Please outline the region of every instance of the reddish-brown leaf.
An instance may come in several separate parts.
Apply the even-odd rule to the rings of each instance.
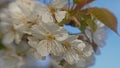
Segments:
[[[88,9],[92,16],[93,16],[97,19],[99,20],[104,24],[110,28],[115,32],[117,33],[117,19],[116,18],[111,12],[104,8],[100,8],[95,7],[91,8],[88,8]]]
[[[75,10],[79,10],[84,6],[89,3],[93,2],[95,0],[82,0],[84,1],[80,1],[75,8]]]

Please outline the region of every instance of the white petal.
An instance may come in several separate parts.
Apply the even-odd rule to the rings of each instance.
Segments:
[[[54,0],[54,6],[57,8],[63,8],[66,4],[66,0]]]
[[[87,68],[92,65],[93,65],[93,64],[95,60],[94,61],[94,56],[93,55],[85,58],[83,59],[85,60],[80,60],[78,64],[76,64],[76,67],[79,68]]]
[[[64,57],[66,61],[70,64],[74,64],[79,62],[80,58],[79,60],[79,55],[72,51],[71,52],[67,52],[65,55],[65,57]]]
[[[93,50],[91,46],[89,44],[87,47],[86,46],[82,52],[84,57],[88,57],[92,55],[93,55]]]
[[[37,52],[42,56],[48,56],[50,52],[49,46],[49,42],[47,40],[44,40],[40,41],[37,48]]]
[[[63,41],[67,39],[68,38],[68,34],[66,30],[65,29],[61,27],[60,29],[59,27],[59,31],[58,29],[55,35],[56,39],[56,40],[61,41]]]
[[[34,8],[35,8],[34,12],[36,12],[41,16],[43,16],[47,11],[48,13],[49,9],[47,5],[39,2],[39,4],[36,4]]]
[[[99,46],[104,46],[105,44],[105,42],[107,35],[105,27],[99,27],[94,34],[93,37],[94,42]]]
[[[54,34],[60,29],[62,28],[56,24],[52,22],[48,22],[50,23],[41,23],[40,27],[41,26],[44,30],[44,31],[49,32],[52,34]]]
[[[39,25],[34,25],[33,27],[32,25],[31,31],[32,35],[36,37],[36,38],[43,39],[45,34],[45,30]],[[44,27],[44,26],[43,25],[43,27]]]
[[[16,32],[15,35],[15,42],[18,44],[21,42],[22,38],[23,35],[19,33]]]
[[[81,60],[77,63],[79,64],[76,64],[76,67],[79,68],[84,68],[88,67],[85,60]]]
[[[51,53],[54,55],[58,56],[63,54],[64,53],[64,49],[62,45],[58,42],[54,40],[55,41],[51,42]]]
[[[34,37],[28,37],[28,41],[29,39],[28,43],[31,47],[36,48],[37,48],[37,46],[39,42],[39,40]]]
[[[36,3],[34,2],[36,1],[28,0],[17,0],[16,2],[19,7],[25,15],[27,15],[31,14],[31,13],[33,10]],[[23,8],[23,6],[24,6],[24,7]]]
[[[16,22],[18,23],[13,23],[14,29],[19,32],[24,33],[30,34],[28,24],[26,24],[23,22],[18,22],[20,23]]]
[[[9,32],[12,26],[11,23],[5,22],[0,22],[0,31],[4,33],[8,32],[8,30]]]
[[[78,40],[76,39],[80,36],[78,35],[69,35],[67,39],[64,41],[71,42],[75,40]]]
[[[58,22],[61,22],[65,17],[67,12],[65,11],[57,11],[55,14],[55,16]]]
[[[14,2],[10,4],[9,8],[10,14],[11,14],[13,18],[18,18],[24,16],[24,15],[21,10],[15,2]]]
[[[50,12],[47,12],[43,14],[42,17],[42,21],[46,23],[53,22],[53,20],[52,16]]]
[[[104,27],[105,26],[102,22],[98,21],[96,23],[98,27]]]
[[[78,49],[78,51],[82,51],[86,46],[84,42],[81,40],[77,40],[77,39],[71,42],[71,43],[74,48]]]
[[[34,53],[33,51],[33,55],[36,56],[34,57],[41,60],[43,58],[40,54],[35,51]]]
[[[87,27],[85,31],[85,33],[91,42],[92,42],[92,35],[89,27]]]
[[[6,33],[3,38],[3,43],[5,44],[9,44],[13,43],[13,42],[15,38],[14,34],[15,36],[14,32],[11,31],[11,32]]]
[[[23,62],[22,58],[18,56],[17,55],[12,53],[13,54],[10,53],[6,53],[8,54],[3,54],[3,56],[1,57],[4,61],[4,65],[5,64],[3,68],[20,68],[23,63],[20,62]],[[11,64],[11,62],[12,62],[12,63]]]

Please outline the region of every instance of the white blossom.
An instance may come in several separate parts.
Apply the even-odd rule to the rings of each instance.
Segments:
[[[92,36],[91,30],[88,26],[85,31],[87,36],[92,43],[92,38],[94,42],[99,46],[104,46],[105,44],[105,40],[107,35],[106,30],[106,29],[105,25],[98,21],[97,22],[97,28],[95,32],[94,32]]]
[[[49,4],[45,4],[41,3],[36,0],[16,0],[12,2],[11,2],[5,10],[4,8],[2,12],[1,10],[0,17],[1,20],[0,25],[0,31],[3,35],[3,39],[2,41],[6,48],[11,49],[9,50],[3,50],[3,52],[0,52],[0,67],[3,68],[21,68],[21,67],[24,63],[23,58],[23,54],[21,57],[21,53],[22,53],[27,56],[28,53],[31,53],[38,61],[39,59],[41,60],[47,56],[51,56],[53,58],[57,60],[53,63],[55,63],[56,67],[62,68],[60,65],[58,65],[61,60],[65,60],[66,64],[63,65],[63,68],[87,68],[89,66],[93,64],[94,58],[93,49],[90,44],[87,43],[86,39],[88,38],[91,41],[89,42],[94,42],[98,45],[103,47],[106,36],[105,25],[98,21],[97,23],[96,21],[97,29],[93,34],[88,26],[85,30],[85,32],[87,36],[87,37],[83,42],[83,39],[78,39],[78,35],[69,35],[67,31],[62,27],[64,26],[58,26],[58,24],[62,22],[66,16],[67,12],[67,10],[63,10],[65,7],[66,9],[67,1],[68,0],[50,0]],[[24,58],[28,60],[31,58],[29,57]],[[29,65],[29,61],[26,61],[28,64]],[[30,61],[30,63],[33,63],[31,60]],[[65,23],[64,21],[63,24]]]
[[[87,68],[92,65],[94,64],[94,56],[92,55],[88,57],[86,57],[85,56],[84,61],[81,62],[81,60],[79,63],[75,64],[76,68]]]
[[[21,42],[19,41],[21,41],[23,36],[26,34],[31,34],[31,32],[29,31],[32,25],[37,24],[35,23],[39,23],[39,18],[40,18],[37,12],[38,10],[39,12],[38,6],[40,6],[39,2],[31,0],[17,0],[9,4],[9,7],[3,10],[3,11],[0,15],[0,17],[2,21],[0,26],[1,28],[1,32],[4,34],[3,43],[8,44],[13,43],[15,41],[17,44]]]
[[[6,22],[2,22],[0,23],[2,27],[0,28],[3,29],[2,31],[4,35],[3,36],[3,43],[6,44],[10,44],[14,42],[14,40],[17,44],[18,43],[21,41],[21,37],[24,35],[22,33],[18,32],[15,30],[14,29],[11,23]],[[4,30],[6,31],[3,31]]]
[[[88,57],[92,55],[92,49],[88,48],[89,49],[86,49],[87,47],[85,43],[86,42],[81,41],[83,40],[78,40],[76,39],[75,41],[75,39],[71,41],[66,41],[63,45],[65,46],[66,50],[64,56],[65,59],[69,64],[73,64],[77,63],[81,61],[82,63],[82,60],[85,60],[84,57]]]
[[[39,2],[31,0],[18,0],[14,2],[9,5],[8,10],[11,16],[13,25],[15,29],[22,32],[23,33],[30,33],[28,32],[31,26],[37,23],[38,23],[39,19],[39,16],[37,12],[38,11],[40,10],[36,7],[40,6],[39,3]]]
[[[65,31],[63,27],[60,27],[53,23],[49,23],[49,24],[41,22],[40,24],[36,25],[34,25],[31,29],[31,33],[32,31],[33,39],[32,37],[27,39],[29,39],[29,42],[28,42],[32,47],[36,49],[41,56],[46,56],[50,54],[57,55],[59,55],[64,52],[64,49],[61,43],[59,42],[67,38],[68,37],[68,33]]]
[[[58,23],[62,21],[64,19],[67,12],[68,11],[63,11],[59,10],[59,9],[64,7],[66,3],[66,0],[54,0],[53,4],[48,5],[42,4],[41,3],[40,9],[41,7],[41,11],[39,12],[42,17],[42,21],[46,22],[44,23],[52,22],[56,19]],[[55,17],[54,18],[54,16],[55,16]]]
[[[18,56],[13,52],[9,51],[5,51],[1,53],[0,56],[0,67],[5,68],[21,68],[21,67],[24,63],[23,58],[19,56]]]
[[[52,0],[54,1],[53,5],[57,8],[59,9],[65,7],[67,2],[66,0]]]
[[[105,41],[107,36],[106,29],[105,27],[101,27],[103,28],[98,28],[96,32],[94,34],[94,38],[93,38],[95,43],[99,46],[104,46],[105,45]]]
[[[9,14],[7,9],[3,10],[0,14],[0,17],[2,21],[0,23],[0,29],[2,30],[0,30],[3,34],[3,43],[6,44],[10,44],[14,42],[14,40],[17,44],[18,43],[21,41],[22,34],[15,30],[11,21],[12,20],[10,15]]]

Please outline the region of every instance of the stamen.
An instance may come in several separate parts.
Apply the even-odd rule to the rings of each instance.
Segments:
[[[71,44],[68,42],[64,42],[63,44],[66,49],[71,50],[72,48],[71,49]]]
[[[51,41],[55,40],[55,37],[51,34],[48,32],[47,35],[47,40]]]

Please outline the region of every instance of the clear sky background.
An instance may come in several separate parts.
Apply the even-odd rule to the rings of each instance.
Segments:
[[[101,49],[101,54],[96,56],[96,61],[94,66],[90,67],[91,68],[120,68],[120,37],[117,35],[112,31],[108,30],[108,37],[106,41],[106,45],[102,48]],[[93,6],[102,7],[106,8],[112,12],[113,13],[114,13],[118,20],[118,30],[120,34],[120,0],[97,0],[91,4]]]

